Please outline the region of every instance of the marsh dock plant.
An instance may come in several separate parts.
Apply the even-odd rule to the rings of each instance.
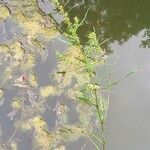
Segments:
[[[111,81],[110,78],[111,72],[108,76],[108,80],[105,76],[106,81],[106,85],[102,86],[100,79],[100,75],[97,71],[97,68],[104,65],[107,54],[102,48],[101,46],[104,42],[99,42],[99,39],[96,34],[95,31],[88,34],[87,37],[87,41],[85,45],[81,45],[80,39],[77,32],[79,27],[82,25],[88,12],[88,10],[81,22],[76,16],[74,19],[74,23],[70,21],[67,13],[64,12],[63,7],[57,0],[54,0],[55,3],[58,9],[65,17],[64,23],[66,24],[66,30],[64,34],[68,41],[69,48],[66,54],[61,53],[57,53],[58,58],[61,62],[59,68],[58,74],[62,74],[63,79],[61,79],[61,84],[66,77],[66,80],[74,76],[77,80],[77,83],[72,90],[74,94],[70,94],[71,99],[75,99],[84,104],[85,105],[89,106],[96,117],[96,122],[98,122],[98,131],[95,135],[94,131],[90,131],[87,126],[89,132],[87,136],[94,145],[96,149],[101,150],[99,149],[106,150],[105,127],[105,123],[107,115],[108,108],[109,102],[109,96],[111,88],[135,72],[136,71],[132,71],[119,80],[115,81]],[[104,98],[103,93],[106,93],[106,98]],[[64,85],[67,85],[67,81],[64,81]],[[87,123],[88,122],[84,122],[86,127]],[[92,136],[95,140],[91,139]]]
[[[74,60],[72,61],[68,60],[68,53],[66,56],[66,61],[65,58],[65,54],[63,57],[59,53],[59,59],[60,57],[62,61],[68,62],[71,67],[70,71],[68,66],[67,68],[66,66],[66,70],[61,70],[61,72],[64,72],[63,76],[67,78],[68,74],[72,74],[76,78],[78,82],[76,86],[77,87],[76,91],[73,96],[74,98],[75,99],[79,101],[85,105],[87,105],[91,108],[95,115],[97,119],[99,128],[101,129],[101,130],[98,136],[93,132],[91,132],[94,137],[99,141],[102,146],[104,150],[105,150],[105,138],[104,134],[105,128],[105,123],[108,106],[108,101],[106,100],[102,97],[101,88],[102,88],[99,84],[99,76],[96,71],[98,65],[103,64],[104,62],[104,55],[105,53],[100,46],[97,38],[95,32],[93,32],[88,35],[88,41],[86,46],[77,47],[77,45],[75,50],[79,51],[80,49],[79,55],[74,54],[73,57],[75,58],[69,57]],[[97,149],[100,149],[100,146],[95,143],[94,143]],[[76,63],[72,62],[76,60]]]
[[[77,62],[79,62],[75,65],[74,66],[75,71],[76,70],[74,75],[77,74],[76,78],[83,76],[83,79],[86,75],[86,78],[84,82],[82,82],[78,83],[78,90],[76,91],[79,91],[74,94],[75,99],[86,105],[88,105],[93,111],[94,112],[98,122],[98,125],[101,130],[99,134],[100,135],[98,135],[93,132],[89,132],[93,135],[91,136],[95,138],[101,143],[97,144],[91,139],[93,144],[95,145],[96,149],[101,149],[105,150],[106,144],[104,132],[105,132],[105,122],[107,114],[108,106],[108,101],[106,100],[102,97],[101,88],[99,81],[99,76],[96,71],[98,65],[100,65],[104,63],[106,54],[104,50],[101,48],[100,43],[97,37],[95,32],[91,32],[87,37],[89,38],[85,46],[81,45],[80,42],[77,32],[78,28],[79,28],[83,21],[80,22],[78,18],[76,16],[74,19],[74,23],[70,22],[70,21],[67,15],[65,14],[66,31],[64,34],[68,40],[68,44],[74,47],[76,47],[74,50],[78,51],[79,55],[73,55],[73,60]],[[69,62],[70,66],[75,62],[68,60],[68,54],[57,53],[57,55],[60,61]],[[64,12],[62,8],[58,2],[56,3],[61,13],[65,13]],[[65,74],[70,74],[68,73],[72,71],[68,71],[68,67],[67,70],[62,70],[61,72],[64,72],[63,76],[65,76]],[[70,59],[72,58],[70,55]],[[59,72],[56,73],[60,73],[60,71]]]

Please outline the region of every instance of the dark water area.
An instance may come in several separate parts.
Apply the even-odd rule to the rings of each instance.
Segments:
[[[106,128],[107,146],[107,150],[146,150],[150,149],[150,145],[149,141],[150,137],[150,120],[149,116],[150,110],[150,65],[150,51],[149,47],[150,37],[150,1],[146,0],[112,0],[95,0],[91,1],[79,0],[70,0],[65,6],[66,11],[68,11],[69,15],[72,19],[76,16],[82,20],[88,10],[88,14],[82,26],[79,30],[79,34],[82,41],[84,44],[86,41],[86,36],[85,36],[88,32],[95,31],[100,39],[101,42],[110,39],[103,44],[103,48],[112,52],[113,53],[108,56],[107,63],[112,71],[112,78],[115,80],[122,78],[126,74],[132,70],[137,69],[139,70],[136,73],[123,81],[114,88],[111,96]],[[63,5],[65,2],[62,0]]]
[[[107,41],[106,47],[110,44],[116,41],[121,44],[125,42],[134,35],[136,35],[141,31],[145,29],[144,35],[147,39],[144,39],[143,46],[149,45],[148,44],[149,35],[150,21],[150,17],[149,15],[150,11],[149,7],[150,3],[148,0],[132,0],[134,1],[126,0],[117,0],[113,1],[109,0],[95,0],[91,1],[87,0],[88,1],[82,0],[72,0],[67,3],[64,8],[67,12],[68,10],[69,15],[72,20],[76,16],[81,20],[83,19],[87,11],[89,15],[87,15],[83,25],[82,26],[79,30],[79,34],[81,38],[83,43],[86,41],[86,36],[88,32],[95,31],[99,37],[101,42],[105,40],[110,39],[108,43]],[[65,4],[66,0],[65,2],[62,0],[62,3]],[[141,44],[143,43],[138,43]]]

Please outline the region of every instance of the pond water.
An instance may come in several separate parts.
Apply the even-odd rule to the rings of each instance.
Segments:
[[[29,0],[21,2],[18,0],[0,0],[0,8],[5,10],[3,15],[0,14],[0,83],[0,99],[0,125],[1,129],[0,134],[0,150],[49,150],[81,150],[86,143],[85,150],[95,150],[93,144],[84,136],[80,133],[79,114],[84,118],[89,116],[91,112],[76,102],[69,100],[72,98],[66,94],[76,82],[76,79],[67,78],[65,85],[58,85],[57,77],[53,81],[53,75],[59,66],[55,55],[56,51],[65,51],[69,47],[63,41],[64,39],[57,28],[53,18],[57,24],[61,24],[63,17],[55,11],[55,6],[47,0]],[[97,34],[101,42],[105,41],[102,46],[110,53],[106,63],[113,72],[112,79],[116,80],[121,78],[133,70],[139,69],[135,74],[125,79],[121,83],[114,87],[110,99],[110,103],[106,127],[107,150],[146,150],[150,149],[150,118],[149,120],[150,106],[149,95],[150,84],[149,80],[150,76],[150,52],[149,45],[150,11],[149,7],[150,3],[148,0],[119,0],[102,0],[69,0],[71,1],[60,0],[72,19],[76,16],[82,20],[88,10],[86,18],[83,25],[79,30],[79,36],[84,45],[87,39],[87,33],[94,30]],[[43,128],[47,122],[47,127],[43,132]],[[60,127],[65,125],[65,131]],[[48,14],[51,14],[50,18]]]
[[[150,145],[149,141],[150,135],[150,118],[149,120],[150,106],[150,52],[149,45],[150,39],[149,35],[150,25],[150,17],[149,15],[150,11],[149,7],[150,1],[146,0],[119,0],[95,0],[91,1],[77,0],[71,0],[66,6],[66,11],[72,9],[69,11],[70,17],[78,16],[81,20],[83,18],[87,10],[89,9],[88,14],[86,18],[85,23],[80,29],[79,33],[83,43],[85,43],[86,39],[84,35],[94,29],[100,37],[100,41],[105,41],[103,40],[110,39],[103,46],[112,52],[107,59],[107,63],[111,65],[113,79],[119,79],[121,78],[130,71],[134,69],[139,69],[134,75],[129,77],[123,81],[114,88],[111,96],[106,128],[107,136],[107,150],[146,150],[150,149]]]

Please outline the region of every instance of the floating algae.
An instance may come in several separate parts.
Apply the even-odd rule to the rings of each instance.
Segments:
[[[21,66],[23,69],[32,69],[35,65],[36,59],[34,55],[35,54],[29,53],[26,55],[26,58],[25,62],[22,63]]]
[[[20,131],[26,132],[32,129],[32,127],[30,123],[28,122],[22,122],[21,125],[20,129],[22,130]]]
[[[81,59],[85,56],[83,54],[80,46],[70,46],[67,51],[65,57],[65,59],[61,61],[60,62],[58,65],[58,70],[55,75],[55,77],[59,84],[60,82],[61,84],[61,86],[66,87],[72,83],[73,78],[77,80],[77,83],[83,84],[86,83],[89,78],[88,74],[82,73],[81,67],[82,68],[84,67],[80,60],[83,60]],[[65,74],[60,74],[60,72],[65,72]],[[63,80],[62,78],[63,76]]]
[[[12,0],[8,2],[8,5],[12,7],[11,16],[9,10],[5,5],[1,5],[0,8],[6,9],[4,12],[6,13],[2,20],[3,21],[8,17],[17,23],[17,27],[19,30],[19,34],[13,33],[14,39],[13,41],[9,42],[6,40],[4,44],[0,44],[0,58],[2,57],[4,59],[0,59],[0,69],[3,68],[1,72],[0,80],[1,88],[6,87],[5,88],[15,89],[16,93],[12,99],[8,103],[13,111],[6,116],[13,119],[15,127],[15,130],[21,132],[21,134],[32,133],[34,130],[33,143],[33,149],[50,150],[56,149],[57,150],[62,150],[66,149],[64,144],[71,141],[76,140],[85,134],[85,128],[81,124],[73,125],[69,125],[68,120],[68,110],[70,111],[69,107],[63,103],[57,105],[51,110],[56,112],[57,118],[55,118],[56,123],[55,130],[48,132],[48,124],[44,117],[46,109],[47,103],[46,98],[50,96],[59,96],[61,91],[56,88],[60,85],[54,86],[48,84],[45,86],[41,86],[38,81],[39,77],[35,72],[36,66],[39,62],[41,58],[41,55],[44,55],[46,51],[45,50],[46,44],[48,44],[50,40],[56,37],[60,34],[53,19],[49,16],[44,14],[39,8],[36,0],[28,0],[24,1],[16,0]],[[60,74],[56,72],[56,76],[55,77],[56,81],[62,85],[62,87],[67,87],[72,81],[72,77],[76,78],[79,83],[84,83],[88,76],[79,75],[74,71],[78,71],[80,60],[77,61],[76,58],[81,58],[83,57],[79,46],[73,46],[68,49],[66,55],[66,59],[58,65],[58,67]],[[14,149],[16,149],[16,143],[12,143],[15,141],[18,142],[18,136],[16,135],[8,142],[7,146],[12,144]],[[73,92],[73,88],[69,90],[65,93],[73,99],[69,93]],[[4,91],[1,89],[0,98],[3,98]],[[66,74],[61,74],[61,71],[66,71]],[[9,13],[7,14],[6,12],[7,8]],[[8,149],[6,146],[4,149]],[[4,10],[1,9],[0,12]]]
[[[45,98],[46,97],[50,96],[51,94],[51,96],[56,94],[57,91],[56,90],[53,86],[47,86],[45,87],[40,87],[40,93],[41,97]]]
[[[35,0],[25,0],[27,1],[12,0],[13,4],[14,2],[14,7],[16,8],[14,12],[13,13],[13,18],[16,20],[20,27],[22,27],[25,31],[26,34],[30,36],[31,40],[33,38],[35,39],[38,35],[42,35],[50,39],[51,39],[57,36],[59,33],[54,24],[54,21],[49,22],[46,20],[52,20],[49,16],[45,17],[45,16],[40,10],[37,5],[37,1]],[[46,25],[43,26],[43,22],[46,22]]]
[[[4,95],[4,93],[3,89],[0,89],[0,100]]]
[[[30,86],[35,87],[39,86],[38,85],[38,83],[36,75],[34,73],[30,73],[28,79]]]
[[[16,98],[15,100],[14,98],[11,104],[12,108],[15,109],[20,109],[21,108],[21,104],[20,100]]]
[[[25,52],[25,51],[22,47],[21,43],[18,41],[17,41],[9,46],[11,54],[12,52],[13,54],[13,58],[16,60],[22,60],[24,58]]]
[[[0,3],[0,21],[5,20],[10,14],[10,10],[8,9],[9,8],[4,5]]]

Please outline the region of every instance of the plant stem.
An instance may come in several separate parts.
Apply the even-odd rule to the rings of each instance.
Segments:
[[[94,106],[96,106],[96,110],[98,114],[99,122],[101,127],[102,137],[102,150],[105,150],[106,149],[106,145],[104,133],[105,132],[104,129],[104,122],[101,116],[102,116],[101,112],[102,108],[102,104],[100,107],[99,102],[100,98],[99,100],[98,95],[95,84],[91,75],[89,74],[91,81],[94,86],[94,91],[95,101],[96,105]]]
[[[104,123],[101,117],[101,113],[98,101],[97,91],[95,90],[94,89],[95,93],[94,91],[95,95],[96,103],[96,108],[99,118],[101,126],[102,136],[103,143],[102,144],[102,150],[105,150],[105,143],[104,130]]]

